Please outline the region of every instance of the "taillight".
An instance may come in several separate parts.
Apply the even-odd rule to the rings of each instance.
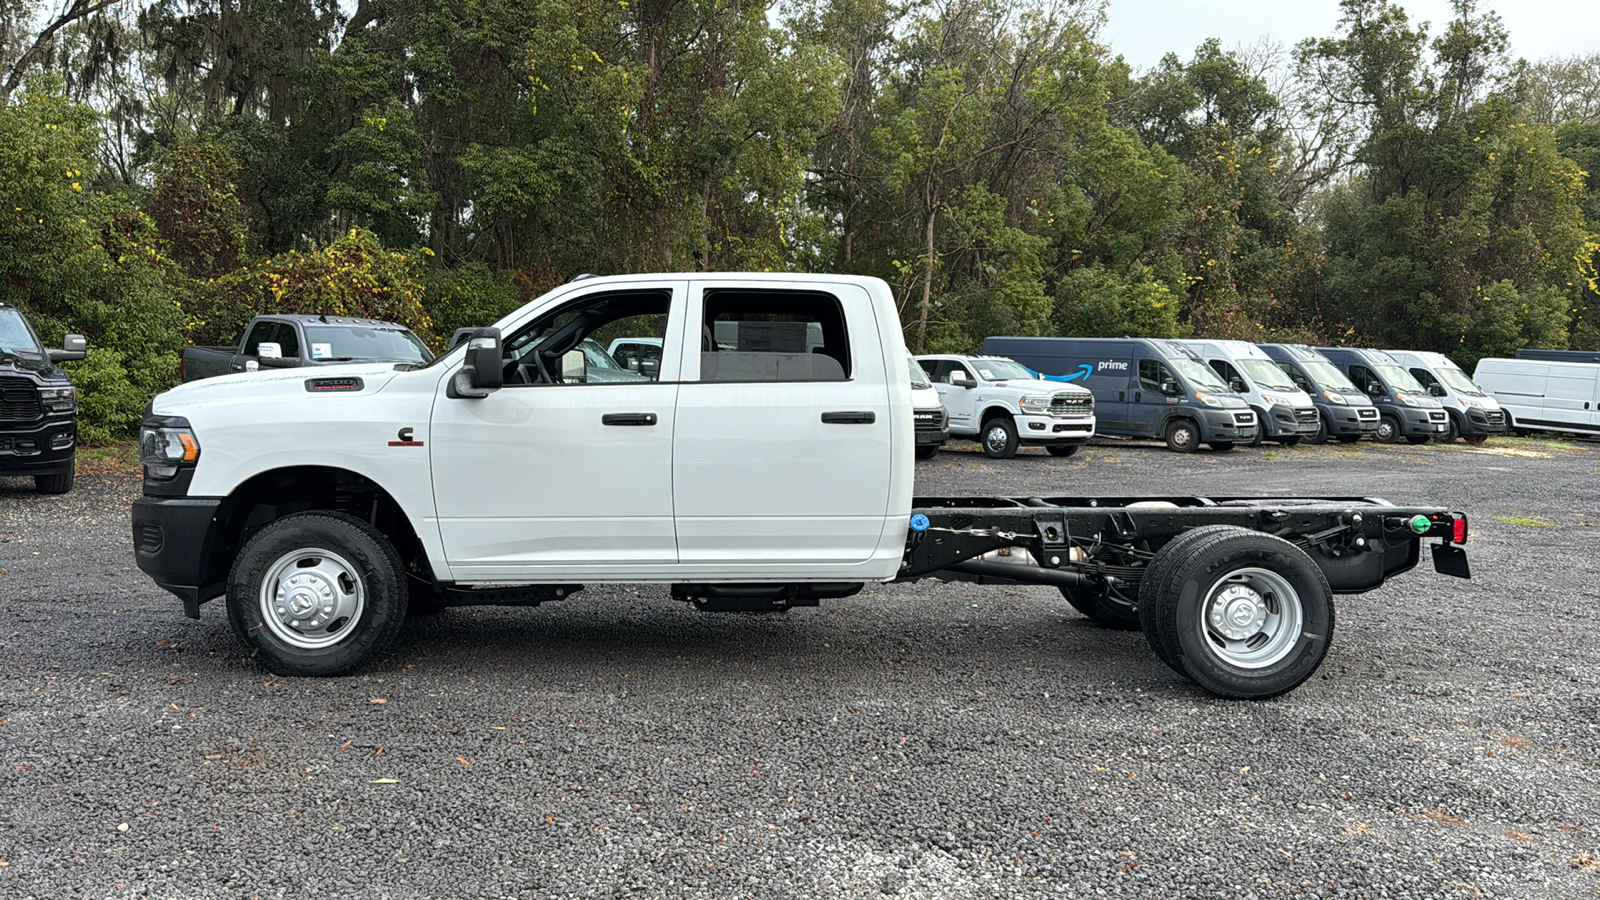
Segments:
[[[1453,516],[1452,527],[1451,542],[1457,544],[1464,544],[1467,539],[1467,518],[1463,515],[1457,514]]]

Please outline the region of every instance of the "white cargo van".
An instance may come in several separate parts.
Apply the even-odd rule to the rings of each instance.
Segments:
[[[1479,361],[1473,379],[1504,408],[1508,427],[1515,432],[1544,431],[1584,434],[1600,434],[1600,364],[1556,362],[1526,359],[1487,358]]]
[[[1490,435],[1504,434],[1506,430],[1505,414],[1496,400],[1490,397],[1451,360],[1441,353],[1421,351],[1389,350],[1387,352],[1439,400],[1449,416],[1447,432],[1441,440],[1451,444],[1458,436],[1471,444],[1483,444]]]
[[[1318,432],[1321,426],[1318,411],[1309,395],[1297,387],[1286,373],[1261,349],[1250,342],[1239,340],[1197,340],[1180,341],[1192,349],[1237,393],[1255,410],[1260,425],[1251,444],[1258,444],[1264,439],[1290,446]]]

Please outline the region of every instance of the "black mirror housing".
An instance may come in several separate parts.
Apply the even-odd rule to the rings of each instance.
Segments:
[[[87,343],[85,337],[80,334],[66,334],[63,340],[63,345],[61,349],[47,349],[47,356],[52,362],[83,360],[86,356]]]
[[[1431,384],[1430,384],[1428,389],[1430,394],[1437,397],[1442,397],[1446,396],[1446,390],[1441,383],[1436,382]]]
[[[467,339],[465,364],[451,378],[451,395],[462,399],[482,399],[503,386],[503,379],[501,334],[498,328],[488,327],[473,329]]]
[[[1230,390],[1236,393],[1244,393],[1246,389],[1245,383],[1240,379],[1232,379],[1229,383]]]
[[[1382,396],[1386,394],[1386,392],[1382,384],[1375,382],[1371,382],[1367,388],[1367,394],[1374,396]]]
[[[1181,391],[1178,381],[1170,380],[1162,383],[1162,393],[1169,396],[1173,396],[1178,395]]]

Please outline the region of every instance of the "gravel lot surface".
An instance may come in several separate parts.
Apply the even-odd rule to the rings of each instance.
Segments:
[[[1271,702],[1213,700],[1158,662],[1139,635],[1095,628],[1049,589],[923,584],[871,587],[858,597],[781,615],[697,614],[657,587],[596,588],[540,609],[462,609],[410,623],[394,649],[358,675],[334,679],[279,679],[244,654],[214,602],[196,623],[133,566],[126,511],[140,486],[129,474],[82,475],[69,496],[38,497],[25,480],[0,481],[0,898],[743,896],[1015,897],[1036,895],[1178,897],[1600,897],[1600,445],[1501,440],[1488,446],[1253,449],[1178,457],[1151,443],[1107,443],[1062,461],[1033,450],[1001,463],[963,449],[918,466],[920,494],[1364,494],[1466,510],[1473,518],[1470,583],[1417,570],[1366,596],[1340,598],[1337,635],[1322,670],[1296,692]]]

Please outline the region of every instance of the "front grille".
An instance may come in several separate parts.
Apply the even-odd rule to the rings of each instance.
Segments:
[[[43,412],[36,387],[31,380],[17,377],[0,378],[0,422],[26,422],[41,418]]]
[[[1093,412],[1094,404],[1092,394],[1058,393],[1052,396],[1050,411],[1051,416],[1079,416],[1088,415]]]
[[[1306,424],[1316,424],[1320,418],[1316,407],[1307,407],[1305,408],[1295,408],[1295,415],[1296,419],[1299,423]]]
[[[1489,424],[1494,425],[1499,425],[1504,424],[1504,413],[1500,410],[1486,410],[1485,415]]]
[[[944,426],[945,412],[941,410],[914,410],[914,422],[916,430],[939,430]]]
[[[1255,424],[1255,416],[1253,412],[1234,413],[1235,422],[1239,425],[1250,425]]]
[[[1447,415],[1444,411],[1440,410],[1438,411],[1429,411],[1428,415],[1430,420],[1437,422],[1443,422],[1447,420]]]
[[[1379,413],[1377,409],[1372,407],[1362,407],[1357,409],[1357,418],[1363,420],[1375,420],[1379,418]]]

